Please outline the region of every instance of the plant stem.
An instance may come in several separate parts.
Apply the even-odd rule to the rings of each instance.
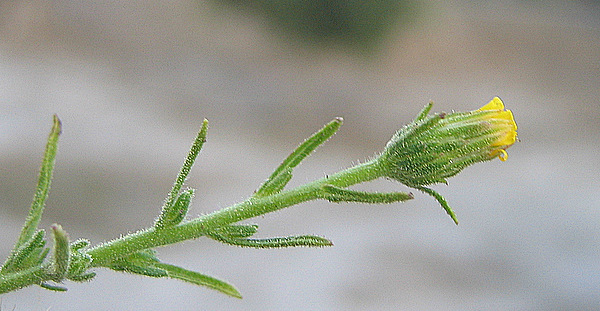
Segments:
[[[158,228],[151,228],[139,231],[100,245],[89,250],[88,254],[93,257],[92,266],[96,267],[108,265],[114,260],[142,250],[175,243],[203,236],[205,232],[243,220],[279,210],[283,208],[319,198],[323,185],[331,185],[343,188],[356,184],[376,179],[382,176],[382,169],[378,157],[368,162],[360,164],[337,173],[289,190],[259,198],[252,198],[228,207],[183,223],[165,230]]]

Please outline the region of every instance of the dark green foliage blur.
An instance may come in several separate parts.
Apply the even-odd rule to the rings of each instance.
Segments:
[[[377,1],[369,0],[364,1],[358,0],[256,0],[252,1],[234,0],[225,0],[226,4],[241,10],[248,11],[265,19],[272,30],[279,32],[282,36],[309,44],[315,44],[362,50],[370,50],[377,46],[399,23],[408,23],[418,10],[414,1],[389,0],[381,0]]]

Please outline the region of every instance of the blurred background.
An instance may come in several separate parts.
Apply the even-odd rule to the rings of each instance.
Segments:
[[[509,151],[509,160],[474,165],[436,189],[446,197],[462,222],[457,227],[433,199],[419,192],[411,202],[381,206],[311,202],[249,221],[260,225],[258,237],[317,233],[333,240],[335,247],[262,250],[235,248],[204,239],[158,249],[162,260],[230,281],[245,295],[243,301],[175,280],[147,278],[100,269],[93,283],[67,283],[68,293],[54,293],[34,286],[0,296],[2,310],[554,310],[596,310],[600,304],[600,168],[598,139],[600,130],[600,3],[591,0],[563,1],[291,1],[31,1],[0,1],[0,256],[4,261],[17,237],[32,198],[45,141],[55,112],[64,123],[52,186],[41,227],[59,222],[73,238],[86,237],[96,244],[151,225],[204,118],[211,120],[208,140],[186,184],[198,189],[190,217],[208,213],[245,199],[301,141],[337,115],[345,118],[339,133],[296,169],[292,187],[348,167],[378,153],[396,130],[408,123],[429,100],[435,101],[434,111],[475,110],[497,95],[515,115],[520,140]],[[406,187],[383,179],[357,188],[384,191],[403,191]]]

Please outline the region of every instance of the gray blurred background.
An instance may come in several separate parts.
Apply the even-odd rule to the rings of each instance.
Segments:
[[[34,286],[0,296],[1,310],[549,310],[597,310],[600,305],[600,201],[599,192],[600,4],[596,1],[284,1],[13,1],[0,1],[0,257],[4,260],[19,232],[32,197],[52,114],[57,113],[64,122],[54,178],[42,226],[58,222],[75,238],[87,237],[95,244],[152,224],[204,117],[210,120],[209,138],[186,185],[198,189],[190,216],[207,213],[245,199],[298,143],[337,115],[346,121],[337,135],[297,168],[291,187],[343,169],[380,151],[395,130],[411,120],[427,101],[435,101],[434,111],[474,110],[498,95],[514,113],[520,140],[509,150],[510,160],[477,164],[435,189],[444,194],[462,222],[457,227],[432,198],[419,192],[411,202],[382,206],[311,202],[249,221],[260,225],[259,237],[299,234],[318,234],[334,240],[335,247],[262,250],[238,248],[203,239],[158,249],[163,260],[230,281],[244,294],[244,300],[234,299],[211,290],[168,279],[153,279],[102,270],[91,284],[67,283],[68,293],[54,293]],[[383,191],[406,190],[401,184],[382,180],[357,188]]]

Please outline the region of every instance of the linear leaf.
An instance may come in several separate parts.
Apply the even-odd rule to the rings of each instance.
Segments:
[[[194,284],[208,287],[221,292],[230,296],[237,298],[242,298],[241,294],[236,288],[229,284],[225,282],[209,276],[196,272],[192,271],[176,266],[164,263],[156,263],[156,267],[163,269],[168,272],[168,277],[177,279]]]
[[[78,239],[71,243],[71,244],[70,248],[75,251],[78,251],[83,249],[89,246],[90,245],[90,241],[86,239]]]
[[[340,127],[344,119],[338,117],[327,124],[324,127],[307,139],[294,150],[275,170],[263,185],[256,192],[259,196],[268,190],[274,189],[271,184],[276,182],[278,176],[287,170],[295,168],[298,164],[315,150],[319,146],[329,139],[333,135],[335,134]],[[279,184],[280,190],[287,184],[288,179],[283,185]]]
[[[443,196],[434,190],[426,187],[419,187],[415,189],[417,189],[426,193],[432,196],[439,202],[442,207],[452,219],[457,226],[458,224],[458,220],[453,210],[452,210]]]
[[[71,251],[71,257],[68,271],[67,278],[71,279],[75,277],[76,278],[84,274],[88,270],[90,266],[92,261],[92,257],[88,254],[84,252],[76,251]]]
[[[204,119],[202,126],[195,140],[192,145],[188,154],[173,186],[171,191],[167,197],[161,211],[160,215],[157,219],[155,226],[161,227],[167,214],[171,213],[170,209],[172,208],[176,200],[179,196],[182,187],[192,167],[206,140],[208,125],[208,120]]]
[[[68,276],[68,279],[72,281],[79,282],[86,282],[92,280],[96,275],[96,273],[95,272],[91,272],[87,273]]]
[[[179,224],[186,216],[192,199],[194,195],[194,189],[187,189],[182,192],[178,197],[173,206],[169,208],[164,210],[160,217],[161,217],[156,223],[156,227],[161,228],[167,227],[171,227]]]
[[[32,204],[30,208],[28,216],[17,243],[14,248],[16,250],[33,236],[36,231],[40,221],[48,194],[51,182],[58,142],[59,135],[61,134],[61,123],[57,115],[53,115],[53,125],[47,141],[46,147],[39,174],[38,183]]]
[[[151,277],[159,278],[168,276],[167,272],[163,269],[155,267],[154,263],[151,264],[145,263],[120,262],[112,264],[109,268],[116,271],[125,272],[134,274],[138,274]]]
[[[0,272],[5,273],[27,269],[37,262],[41,251],[45,244],[44,238],[45,232],[44,230],[38,230],[31,238],[20,246],[17,250],[12,252],[5,262]]]
[[[132,254],[127,257],[112,263],[109,267],[114,270],[119,271],[159,278],[168,276],[166,271],[162,268],[155,266],[160,261],[156,258],[154,250],[145,250],[140,252]]]
[[[383,193],[377,193],[358,191],[336,187],[331,185],[325,185],[321,188],[324,192],[322,198],[336,203],[343,202],[356,202],[374,204],[384,204],[391,203],[413,199],[414,197],[412,193],[399,192]]]
[[[317,247],[332,246],[333,244],[331,241],[322,237],[309,235],[283,237],[260,239],[244,239],[232,238],[225,236],[211,233],[206,235],[220,242],[241,247],[264,248],[273,248],[296,247],[302,246],[307,247]]]
[[[433,102],[429,102],[428,104],[424,106],[424,107],[417,116],[413,122],[417,122],[421,121],[425,119],[432,108],[433,104],[434,104]]]
[[[254,235],[257,231],[258,225],[253,224],[251,225],[245,224],[241,225],[230,225],[219,228],[214,231],[221,235],[232,238],[245,238]]]
[[[42,288],[53,291],[57,291],[62,292],[67,291],[67,288],[62,286],[54,285],[46,283],[41,283],[39,284]]]
[[[257,198],[271,195],[280,192],[287,184],[291,180],[292,176],[292,168],[288,168],[283,170],[276,176],[271,176],[269,180],[268,180],[258,189],[254,195]]]
[[[60,225],[54,224],[51,228],[53,232],[54,243],[53,250],[53,258],[54,274],[57,281],[61,281],[65,276],[68,270],[70,261],[70,245],[68,235],[62,228]]]

